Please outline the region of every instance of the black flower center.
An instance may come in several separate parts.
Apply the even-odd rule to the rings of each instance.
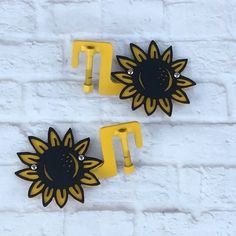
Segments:
[[[134,85],[140,94],[147,96],[145,97],[157,98],[166,97],[170,95],[172,90],[174,86],[174,72],[172,68],[166,63],[162,61],[154,59],[148,59],[137,66],[134,70],[133,77],[133,81]]]
[[[53,147],[46,151],[41,157],[39,163],[38,161],[38,166],[37,170],[40,177],[44,183],[51,187],[56,188],[64,188],[72,186],[81,178],[81,171],[82,167],[80,162],[78,159],[78,155],[72,150],[68,148],[64,147]]]

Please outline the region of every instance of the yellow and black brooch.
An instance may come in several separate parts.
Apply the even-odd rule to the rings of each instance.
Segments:
[[[84,194],[82,186],[83,185],[95,186],[100,184],[96,176],[90,171],[102,165],[102,161],[96,158],[88,157],[85,155],[91,139],[87,138],[75,143],[71,129],[68,130],[62,141],[53,128],[49,128],[48,135],[48,143],[45,142],[36,137],[30,136],[29,140],[37,153],[23,152],[17,153],[21,161],[29,167],[14,173],[19,177],[25,180],[31,181],[33,182],[29,189],[28,194],[30,198],[42,193],[42,200],[43,206],[46,206],[55,198],[57,205],[62,208],[66,203],[68,199],[68,195],[70,195],[76,200],[82,203],[84,202]]]
[[[148,53],[146,53],[136,45],[131,43],[130,46],[134,59],[135,60],[122,56],[117,56],[117,59],[120,65],[125,71],[113,72],[112,77],[123,84],[124,86],[120,94],[120,98],[123,99],[133,98],[132,105],[132,110],[139,108],[143,103],[147,115],[153,114],[158,105],[167,115],[171,116],[172,112],[172,99],[178,102],[186,104],[190,103],[186,93],[182,90],[195,85],[195,82],[181,74],[186,66],[187,62],[187,59],[182,59],[173,61],[173,56],[172,47],[170,47],[161,55],[158,47],[154,40],[149,45]]]

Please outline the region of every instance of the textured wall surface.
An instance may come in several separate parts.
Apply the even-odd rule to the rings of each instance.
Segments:
[[[41,236],[45,235],[62,236],[86,235],[99,236],[158,236],[197,236],[201,235],[218,236],[236,236],[236,54],[236,0],[210,0],[71,0],[0,0],[0,7],[0,190],[0,236]],[[141,121],[144,143],[142,150],[136,150],[132,137],[129,143],[137,172],[127,177],[122,170],[122,159],[119,141],[115,142],[119,165],[119,175],[111,179],[103,180],[99,188],[85,188],[85,205],[80,204],[71,199],[61,211],[53,201],[46,209],[41,205],[41,195],[28,200],[27,193],[30,183],[15,177],[14,172],[24,166],[17,158],[16,153],[20,151],[34,151],[27,139],[27,135],[34,135],[46,140],[48,127],[52,126],[62,135],[72,126],[76,139],[92,137],[89,153],[94,156],[102,156],[98,136],[99,128],[104,125],[134,120]],[[71,42],[75,39],[94,39],[112,42],[116,54],[130,56],[129,43],[135,42],[146,50],[151,39],[156,40],[162,52],[172,44],[175,59],[188,58],[189,62],[184,74],[198,83],[187,91],[192,105],[180,105],[175,103],[172,118],[167,117],[159,109],[152,117],[147,117],[142,108],[134,112],[130,109],[131,101],[120,101],[117,96],[99,96],[97,92],[87,95],[81,91],[84,77],[84,57],[80,68],[75,70],[71,68]],[[98,78],[98,65],[95,65],[94,79]],[[114,59],[113,69],[119,68]],[[99,62],[99,56],[94,61]]]

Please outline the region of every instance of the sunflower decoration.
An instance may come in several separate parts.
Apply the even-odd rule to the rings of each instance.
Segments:
[[[182,59],[173,61],[173,54],[171,45],[161,56],[158,46],[155,41],[151,41],[148,49],[148,53],[146,53],[136,45],[131,43],[130,46],[134,59],[133,60],[127,57],[121,56],[117,56],[117,59],[120,65],[125,71],[113,72],[112,77],[123,84],[124,86],[120,94],[120,98],[123,99],[133,98],[132,103],[132,110],[139,108],[143,103],[147,115],[152,115],[158,106],[170,117],[172,113],[172,100],[186,104],[190,103],[186,93],[182,90],[195,85],[195,82],[181,74],[186,66],[187,62],[187,59]]]
[[[68,195],[70,195],[76,200],[82,203],[84,202],[84,192],[81,185],[95,186],[100,184],[98,178],[90,171],[98,167],[102,164],[101,160],[95,158],[84,156],[89,146],[90,140],[89,138],[83,139],[75,144],[71,128],[69,129],[63,139],[62,141],[57,133],[53,128],[49,128],[48,135],[48,143],[45,142],[36,137],[30,136],[29,140],[37,153],[23,152],[17,153],[21,161],[29,167],[14,173],[19,177],[25,180],[31,181],[33,182],[28,191],[28,197],[34,197],[42,193],[42,203],[45,208],[52,200],[54,198],[58,206],[62,208],[66,203],[68,199]]]

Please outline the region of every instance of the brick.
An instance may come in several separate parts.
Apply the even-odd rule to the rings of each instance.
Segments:
[[[181,168],[179,171],[179,198],[181,207],[187,208],[192,210],[196,214],[200,214],[198,213],[202,210],[200,206],[201,204],[201,191],[202,175],[201,170],[202,169],[198,168],[188,167],[190,168]]]
[[[213,41],[215,40],[207,41],[202,40],[198,41],[185,41],[179,42],[174,40],[172,44],[173,46],[174,58],[178,59],[181,58],[188,58],[188,64],[183,74],[195,80],[199,80],[205,82],[210,79],[217,83],[226,82],[226,75],[235,73],[235,63],[236,43],[232,41]]]
[[[218,38],[231,35],[226,27],[226,19],[224,11],[219,11],[219,9],[224,9],[225,6],[223,2],[219,0],[215,1],[211,0],[207,2],[202,0],[200,1],[193,1],[181,2],[175,1],[168,4],[166,8],[166,16],[165,20],[171,36],[174,38],[188,39],[191,38],[197,39],[202,38]],[[229,9],[230,12],[232,9]]]
[[[179,198],[185,207],[189,207],[197,214],[202,211],[210,209],[219,209],[223,210],[228,209],[230,210],[235,209],[236,203],[235,199],[236,195],[236,185],[233,180],[236,174],[236,168],[213,167],[209,167],[199,168],[195,168],[191,167],[185,168],[180,169],[180,196]]]
[[[57,33],[61,33],[90,32],[97,33],[101,32],[101,12],[100,5],[99,1],[80,1],[78,2],[70,2],[66,4],[66,8],[64,3],[60,3],[52,4],[50,8],[50,13],[51,11],[53,25],[49,26],[53,32]]]
[[[1,151],[0,154],[0,165],[2,164],[6,165],[7,164],[14,164],[19,163],[19,160],[16,154],[18,152],[23,151],[24,148],[26,143],[26,138],[24,134],[20,128],[16,126],[11,125],[7,125],[1,124],[0,127],[0,141],[1,139],[0,146]]]
[[[59,73],[62,69],[62,46],[59,42],[52,43],[48,42],[24,42],[26,43],[12,44],[0,44],[0,49],[1,53],[0,58],[1,67],[0,69],[1,75],[8,75],[15,76],[17,79],[24,76],[28,74],[32,74],[36,75],[38,73],[42,74],[49,73]]]
[[[127,2],[128,1],[120,1],[111,0],[107,1],[104,1],[102,7],[102,17],[103,29],[106,33],[119,34],[123,35],[126,34],[148,34],[152,33],[152,34],[156,35],[156,31],[159,34],[164,33],[164,25],[163,21],[164,17],[163,12],[163,5],[162,1],[147,1],[143,2],[135,1],[136,2],[131,1]],[[112,17],[110,16],[112,12]]]
[[[209,165],[207,164],[216,165],[234,165],[236,160],[235,157],[235,152],[234,148],[236,140],[232,133],[234,133],[235,127],[234,125],[206,125],[202,124],[196,125],[189,124],[181,125],[169,125],[147,124],[143,124],[142,129],[144,140],[144,146],[142,149],[135,151],[135,155],[141,163],[151,164],[152,163],[176,163],[190,165]]]
[[[204,170],[202,178],[202,187],[201,192],[202,204],[205,208],[230,209],[228,210],[236,209],[236,185],[234,180],[236,175],[236,169],[234,168],[223,168],[225,167],[211,168],[210,167],[205,169]]]
[[[34,7],[31,1],[21,1],[13,0],[9,1],[5,0],[0,1],[0,16],[1,14],[0,23],[0,31],[2,34],[13,33],[20,33],[24,32],[29,33],[34,31],[35,30],[36,20],[36,16]]]
[[[36,235],[34,236],[48,235],[63,236],[63,213],[57,213],[56,215],[52,212],[28,212],[24,213],[14,212],[5,212],[0,214],[0,218],[1,222],[0,229],[0,234],[7,236],[16,236],[16,232],[18,236],[25,236]]]
[[[229,1],[227,5],[227,9],[224,11],[228,11],[226,12],[228,13],[225,18],[226,26],[227,29],[230,33],[231,37],[235,38],[236,36],[236,27],[234,23],[236,19],[236,15],[234,14],[236,7],[235,1],[231,0],[232,1]]]
[[[131,207],[138,202],[139,208],[155,208],[176,207],[177,203],[177,182],[176,169],[169,167],[144,167],[146,166],[138,167],[136,165],[136,171],[131,175],[125,175],[123,172],[123,165],[119,165],[118,175],[110,179],[102,180],[100,185],[97,189],[85,188],[85,195],[86,205],[106,205],[106,206],[124,204],[128,203],[128,206]],[[76,205],[73,202],[72,207]]]
[[[229,102],[230,111],[231,115],[234,120],[236,119],[236,94],[235,96],[236,83],[229,83],[228,93],[229,99],[228,104]]]
[[[99,211],[87,212],[81,211],[83,212],[78,212],[71,214],[69,213],[65,215],[65,236],[75,235],[75,232],[79,232],[84,235],[98,235],[107,236],[112,235],[116,236],[120,235],[120,228],[124,233],[124,235],[129,236],[133,235],[133,214],[122,211]],[[88,225],[88,222],[90,222],[91,226]],[[78,225],[77,222],[81,222]]]
[[[99,100],[99,107],[98,104],[98,99],[94,99],[93,94],[86,95],[82,90],[82,85],[75,82],[63,82],[41,83],[30,84],[26,90],[28,95],[31,99],[26,98],[26,106],[28,111],[30,111],[29,116],[33,119],[37,118],[44,119],[57,119],[64,120],[85,121],[97,120],[97,115],[100,114],[101,115],[100,120],[105,119],[110,113],[105,113],[107,105],[111,103],[110,97],[101,97]],[[40,96],[40,103],[37,102]]]
[[[233,210],[233,212],[222,211],[224,212],[211,211],[213,212],[207,212],[203,214],[197,219],[192,218],[190,214],[178,212],[169,212],[163,213],[149,212],[145,212],[139,218],[137,233],[138,236],[144,235],[157,236],[155,235],[176,236],[180,236],[178,235],[187,236],[192,235],[190,236],[207,235],[227,235],[231,236],[235,235],[236,231],[235,223],[236,221],[236,214]]]
[[[83,2],[81,3],[85,2],[90,3],[91,2],[95,2],[99,0],[66,0],[66,3],[79,3]],[[52,3],[65,3],[65,0],[47,0],[47,2]]]
[[[192,88],[184,90],[187,94],[190,101],[190,105],[185,105],[173,102],[173,116],[171,120],[181,120],[186,121],[191,120],[192,122],[203,121],[210,121],[214,120],[215,122],[225,120],[227,119],[227,103],[226,90],[224,86],[218,84],[210,83],[199,83]]]
[[[4,120],[9,121],[9,119],[17,119],[17,118],[21,113],[23,108],[22,103],[22,89],[21,85],[15,82],[7,80],[2,80],[0,83],[0,103],[1,111],[0,116],[2,121]]]
[[[0,166],[0,187],[1,185],[0,192],[1,196],[0,207],[0,212],[3,211],[27,212],[29,212],[43,210],[44,208],[42,205],[41,195],[38,196],[33,198],[28,198],[28,190],[32,182],[23,180],[18,177],[14,174],[17,171],[26,167],[26,166],[22,164],[18,164],[18,166]],[[53,210],[58,209],[56,205],[57,204],[51,204],[49,209]],[[17,159],[14,155],[13,159]]]

